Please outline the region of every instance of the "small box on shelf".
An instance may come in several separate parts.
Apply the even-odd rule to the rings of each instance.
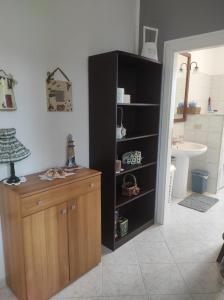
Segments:
[[[128,219],[124,217],[120,217],[118,221],[118,236],[121,237],[122,237],[128,234]]]

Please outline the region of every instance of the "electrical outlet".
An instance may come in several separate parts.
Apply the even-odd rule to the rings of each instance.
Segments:
[[[201,130],[202,129],[202,125],[200,124],[194,124],[194,129]]]

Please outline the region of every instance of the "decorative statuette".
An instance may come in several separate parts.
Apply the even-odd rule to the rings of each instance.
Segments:
[[[75,147],[72,135],[70,134],[68,135],[67,144],[67,157],[66,166],[69,168],[73,168],[77,166],[76,164],[75,155],[75,149],[74,149]]]

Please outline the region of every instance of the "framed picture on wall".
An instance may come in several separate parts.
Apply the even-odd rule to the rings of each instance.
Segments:
[[[13,87],[15,83],[14,79],[6,74],[3,70],[0,70],[0,106],[0,111],[5,111],[16,110],[17,107],[16,106],[15,98],[14,94]],[[2,74],[3,72],[3,75],[1,75]]]
[[[47,94],[47,103],[48,111],[69,112],[73,111],[72,110],[72,83],[64,73],[61,69],[57,68],[56,70],[51,73],[48,74],[47,83],[46,82]],[[56,80],[52,77],[56,71],[60,71],[62,73],[66,80]]]

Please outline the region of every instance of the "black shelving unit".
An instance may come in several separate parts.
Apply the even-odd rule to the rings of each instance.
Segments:
[[[117,248],[154,223],[155,196],[157,164],[158,139],[161,78],[162,66],[161,64],[139,56],[121,51],[115,51],[107,53],[101,54],[89,57],[89,117],[90,151],[90,167],[102,171],[102,241],[104,245],[113,250]],[[123,153],[133,150],[137,150],[142,152],[143,158],[142,164],[126,168],[120,173],[115,173],[115,161],[117,157],[121,159]],[[141,190],[139,195],[131,197],[125,197],[121,195],[121,187],[124,174],[132,173],[136,176],[138,184]],[[118,209],[119,215],[127,218],[129,225],[128,234],[123,237],[115,238],[115,213]],[[123,122],[124,126],[127,130],[127,135],[121,139],[116,139],[116,127],[120,120],[120,106],[123,110]],[[125,93],[131,95],[131,104],[117,103],[116,98],[118,86],[125,89]]]

